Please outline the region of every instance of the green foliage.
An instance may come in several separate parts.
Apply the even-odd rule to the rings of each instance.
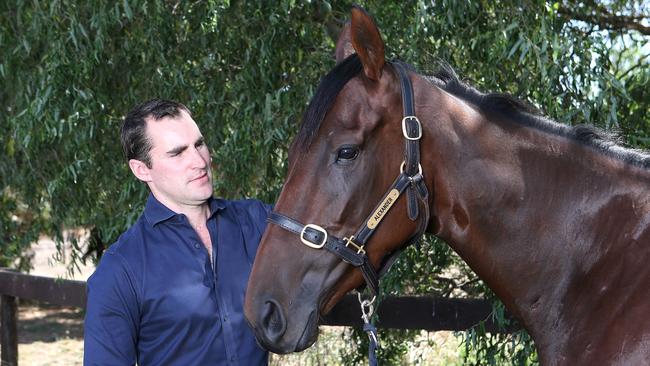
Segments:
[[[0,160],[0,265],[27,267],[26,260],[15,262],[40,233],[53,235],[61,242],[64,228],[86,227],[97,246],[108,246],[139,216],[147,190],[130,175],[119,148],[119,128],[123,115],[138,102],[156,96],[178,100],[188,104],[213,150],[217,194],[230,198],[253,196],[272,202],[280,190],[286,167],[286,153],[301,115],[320,78],[333,66],[334,32],[349,16],[350,2],[279,0],[179,2],[130,0],[116,2],[60,0],[46,1],[17,1],[0,3],[0,102],[4,109],[0,117],[0,148],[6,157]],[[619,132],[630,146],[650,148],[648,81],[650,77],[648,37],[636,31],[614,28],[587,17],[607,9],[610,13],[632,14],[648,10],[642,1],[573,2],[533,1],[422,1],[390,2],[371,0],[360,2],[379,23],[389,56],[398,56],[427,74],[443,59],[480,90],[511,93],[541,108],[550,117],[566,124],[588,123]],[[385,293],[438,294],[446,296],[493,296],[445,244],[431,239],[419,249],[410,248],[383,283]],[[479,329],[465,334],[467,364],[528,364],[537,362],[527,335],[483,335]],[[380,332],[385,347],[380,356],[386,364],[399,364],[411,332]],[[366,336],[360,333],[350,341],[363,349]]]
[[[29,269],[29,256],[23,255],[24,248],[38,239],[39,235],[44,229],[43,224],[44,220],[40,212],[31,210],[26,206],[18,202],[13,194],[7,189],[0,193],[0,205],[3,209],[0,212],[0,249],[0,267],[12,267],[19,270],[25,270]]]
[[[487,333],[483,322],[481,322],[470,329],[459,335],[463,338],[461,353],[463,360],[463,364],[470,365],[535,365],[539,363],[532,339],[528,333],[524,330],[520,330],[510,333]],[[487,297],[493,299],[493,311],[490,319],[502,329],[518,328],[514,321],[506,318],[506,310],[503,304],[495,298],[493,294],[487,294]]]

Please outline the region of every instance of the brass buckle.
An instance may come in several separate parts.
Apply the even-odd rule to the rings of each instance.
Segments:
[[[366,254],[366,252],[364,249],[364,247],[359,245],[352,240],[354,240],[354,236],[352,236],[349,238],[346,237],[343,239],[346,243],[346,247],[351,246],[355,247],[353,248],[357,250],[357,254]]]
[[[328,235],[325,229],[317,225],[313,224],[307,224],[303,229],[300,234],[300,238],[303,243],[304,244],[312,248],[316,249],[320,249],[324,246],[327,241]],[[305,239],[304,235],[305,231],[309,228],[318,231],[324,234],[324,236],[323,241],[319,244],[315,244]]]
[[[402,119],[402,130],[404,137],[408,140],[419,140],[422,136],[422,129],[421,124],[419,120],[416,116],[407,116]],[[407,132],[406,125],[406,120],[408,119],[412,119],[416,121],[418,127],[417,136],[413,137],[410,137]]]

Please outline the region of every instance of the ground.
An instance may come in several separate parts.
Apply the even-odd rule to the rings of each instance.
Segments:
[[[83,351],[83,310],[76,308],[67,308],[19,300],[18,331],[18,353],[20,366],[67,366],[82,365]],[[32,262],[34,267],[30,274],[41,276],[81,280],[86,280],[93,270],[93,265],[82,266],[71,276],[66,269],[65,262],[60,262],[55,259],[56,247],[53,241],[43,236],[37,244],[32,246],[33,256]]]
[[[43,366],[63,366],[82,365],[83,349],[83,313],[81,309],[55,307],[55,306],[28,304],[20,304],[18,328],[19,340],[19,365],[24,366],[38,365]]]

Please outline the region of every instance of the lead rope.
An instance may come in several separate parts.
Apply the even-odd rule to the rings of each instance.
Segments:
[[[369,338],[368,357],[370,366],[378,366],[376,355],[376,350],[379,346],[379,345],[376,327],[371,323],[371,318],[374,312],[374,308],[373,304],[377,296],[375,296],[370,300],[366,299],[362,300],[361,294],[358,292],[358,300],[360,304],[362,315],[361,317],[364,323],[363,330],[367,333]]]

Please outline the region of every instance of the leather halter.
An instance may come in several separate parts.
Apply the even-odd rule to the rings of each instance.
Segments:
[[[420,162],[420,152],[419,141],[422,136],[422,126],[415,114],[414,95],[412,85],[404,65],[399,62],[390,62],[397,72],[401,88],[403,109],[402,130],[405,141],[405,159],[400,169],[401,171],[379,203],[354,235],[341,239],[330,234],[323,228],[314,224],[305,225],[289,217],[276,212],[271,212],[268,221],[300,236],[302,243],[314,249],[325,249],[339,257],[343,261],[361,269],[365,281],[374,296],[378,293],[379,279],[387,270],[404,247],[420,239],[426,228],[429,218],[428,191],[423,178]],[[374,269],[366,253],[365,247],[369,239],[400,195],[406,191],[408,216],[411,221],[419,219],[417,233],[403,244],[399,249],[389,255],[387,260],[382,262],[379,272]],[[422,203],[424,213],[420,215],[418,201]]]

